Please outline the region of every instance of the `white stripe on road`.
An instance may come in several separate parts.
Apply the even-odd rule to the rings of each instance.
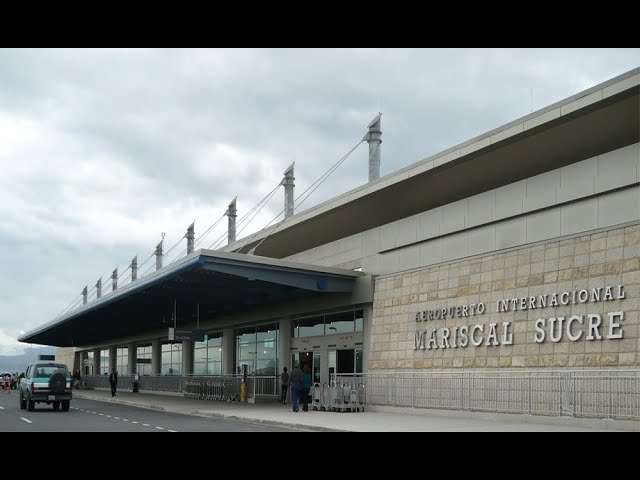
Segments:
[[[164,430],[164,428],[162,427],[154,427],[159,430]]]
[[[0,406],[0,410],[4,410],[4,407]]]
[[[103,413],[99,413],[99,416],[104,416],[104,414]]]
[[[125,422],[129,422],[129,420],[127,419],[121,419]]]
[[[149,427],[151,426],[148,424],[142,424],[142,426]]]
[[[111,415],[105,415],[107,418],[111,418]]]
[[[133,421],[130,423],[137,424],[139,423],[137,421]]]
[[[23,417],[19,417],[21,418],[21,420],[25,421],[25,422],[30,424],[33,423],[32,421]]]
[[[112,417],[117,420],[121,419],[120,418],[116,416]]]
[[[172,430],[168,430],[168,432],[178,433],[176,432],[178,431]]]

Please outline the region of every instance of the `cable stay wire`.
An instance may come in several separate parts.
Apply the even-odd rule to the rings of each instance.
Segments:
[[[203,241],[206,237],[222,220],[226,215],[226,211],[221,217],[212,224],[207,229],[197,240],[194,244],[194,249],[198,249],[197,248]]]
[[[70,303],[56,318],[60,317],[70,310],[74,309],[75,308],[75,304],[82,298],[82,294],[81,292],[78,296],[73,299]]]
[[[235,235],[239,235],[253,220],[268,203],[273,197],[281,185],[280,182],[276,187],[253,207],[236,223],[236,228],[244,223],[244,225]],[[218,238],[209,248],[215,250],[219,248],[220,246],[228,236],[228,230]]]
[[[365,137],[356,143],[348,152],[331,167],[294,200],[295,207],[297,208],[314,193],[321,184],[324,183],[333,172],[356,150],[359,145],[365,141]],[[249,254],[256,251],[259,246],[271,235],[275,232],[278,227],[285,222],[280,222],[273,226],[272,230],[267,233],[267,234],[256,246],[249,250]],[[261,230],[255,233],[247,243],[250,244],[254,237],[259,233],[267,228],[278,218],[284,213],[286,209],[284,209],[279,213]]]
[[[145,261],[138,265],[138,269],[141,270],[144,265],[155,255],[155,248],[154,250],[151,254]]]

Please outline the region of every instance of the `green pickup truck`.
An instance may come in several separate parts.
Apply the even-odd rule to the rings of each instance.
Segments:
[[[66,365],[52,362],[40,362],[29,365],[20,383],[20,391],[19,395],[20,407],[29,411],[33,411],[37,402],[43,402],[47,404],[53,404],[54,411],[58,411],[61,406],[63,412],[69,411],[72,394],[71,386],[72,380],[70,373]]]

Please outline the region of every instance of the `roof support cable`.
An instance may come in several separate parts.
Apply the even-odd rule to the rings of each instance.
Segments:
[[[323,183],[324,183],[333,172],[351,155],[364,140],[364,138],[356,143],[347,153],[314,182],[303,192],[295,199],[294,203],[297,208]],[[286,222],[281,222],[274,225],[273,227],[261,241],[247,252],[249,254],[253,254],[260,245],[271,235],[276,231],[277,227]],[[273,218],[262,231],[267,228],[278,218],[285,212],[284,208],[280,213]],[[253,236],[255,237],[259,232],[256,232]],[[252,242],[250,239],[248,243]]]

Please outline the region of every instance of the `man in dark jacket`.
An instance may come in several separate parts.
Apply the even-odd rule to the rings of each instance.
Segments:
[[[111,386],[111,389],[112,397],[116,397],[116,391],[118,380],[118,376],[117,372],[115,368],[113,368],[109,378],[109,382]]]

